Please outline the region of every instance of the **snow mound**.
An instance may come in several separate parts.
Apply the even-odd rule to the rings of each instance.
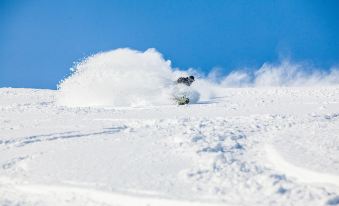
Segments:
[[[163,58],[161,54],[154,49],[149,49],[144,52],[124,48],[96,54],[87,58],[83,61],[76,65],[75,69],[72,75],[60,82],[58,86],[59,94],[56,101],[60,105],[75,107],[82,106],[130,106],[135,107],[153,105],[164,105],[173,103],[173,97],[175,90],[175,81],[178,76],[179,72],[174,71],[171,67],[171,62]],[[199,94],[193,90],[188,93],[193,96],[191,103],[198,102]]]

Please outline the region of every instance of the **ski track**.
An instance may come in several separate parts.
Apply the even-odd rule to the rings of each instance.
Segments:
[[[15,200],[13,201],[7,200],[3,201],[4,205],[31,204],[33,202],[44,205],[45,204],[51,204],[50,201],[57,201],[59,205],[69,205],[69,203],[79,205],[118,205],[116,206],[133,205],[148,206],[152,205],[165,206],[173,205],[188,206],[205,206],[209,205],[213,206],[222,205],[215,203],[209,202],[209,203],[180,200],[167,199],[149,195],[128,194],[113,192],[108,192],[97,190],[76,187],[56,185],[42,185],[24,184],[20,184],[16,183],[11,189],[17,192],[22,192],[27,196],[21,196],[22,200],[20,201]],[[38,196],[40,202],[36,202],[35,198]],[[8,185],[12,183],[7,182]]]
[[[281,156],[272,145],[267,145],[266,144],[265,149],[270,160],[278,170],[280,170],[286,174],[286,175],[291,176],[297,178],[298,181],[301,181],[305,183],[315,183],[320,184],[318,183],[333,184],[339,187],[339,176],[323,173],[321,173],[306,169],[298,167],[295,166],[291,164],[282,157]]]
[[[338,156],[339,146],[339,87],[325,87],[323,88],[299,88],[225,89],[225,96],[204,103],[181,107],[173,106],[161,106],[137,108],[70,108],[54,105],[55,91],[47,90],[15,89],[0,88],[0,205],[219,205],[339,205],[339,192],[338,175],[339,161]]]

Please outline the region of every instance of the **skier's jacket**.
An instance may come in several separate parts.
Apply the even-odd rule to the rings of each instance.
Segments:
[[[177,83],[180,84],[184,84],[188,86],[190,86],[194,81],[194,76],[191,76],[187,77],[182,77],[178,78]]]

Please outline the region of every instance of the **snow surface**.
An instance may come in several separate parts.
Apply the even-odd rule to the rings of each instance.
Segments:
[[[339,205],[339,86],[319,87],[224,88],[219,88],[218,92],[199,102],[185,106],[154,104],[132,107],[128,104],[123,107],[74,107],[59,106],[60,91],[49,90],[0,88],[0,205],[12,206],[21,205],[130,205],[304,205]]]

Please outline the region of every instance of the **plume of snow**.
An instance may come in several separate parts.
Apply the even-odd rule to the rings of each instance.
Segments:
[[[124,48],[96,54],[87,58],[76,66],[72,75],[59,83],[58,87],[59,93],[57,101],[60,105],[71,106],[135,106],[172,104],[174,82],[179,74],[171,68],[171,62],[163,58],[161,54],[154,49],[149,49],[144,52]],[[195,94],[195,101],[198,101],[197,94]]]
[[[259,87],[302,86],[326,86],[339,84],[339,68],[333,68],[327,71],[311,68],[307,65],[298,63],[292,63],[286,60],[278,64],[265,63],[259,69],[245,70],[236,70],[231,72],[227,75],[223,75],[220,68],[214,69],[206,76],[200,74],[195,70],[191,68],[186,71],[172,68],[170,60],[165,60],[159,52],[154,49],[149,49],[144,52],[124,48],[96,54],[87,58],[75,66],[72,75],[60,82],[58,86],[59,94],[56,101],[61,105],[70,106],[138,106],[153,105],[164,105],[174,103],[173,98],[178,93],[184,93],[191,99],[191,103],[195,103],[201,100],[208,101],[216,97],[225,93],[225,88],[236,87]],[[180,76],[187,76],[192,74],[198,78],[189,89],[176,86],[175,81]]]
[[[259,70],[255,72],[255,78],[254,85],[257,86],[318,86],[326,86],[335,84],[339,84],[339,76],[338,70],[332,69],[328,72],[317,70],[312,68],[308,68],[307,65],[299,64],[293,64],[288,61],[283,61],[280,65],[276,66],[269,64],[264,64]]]

